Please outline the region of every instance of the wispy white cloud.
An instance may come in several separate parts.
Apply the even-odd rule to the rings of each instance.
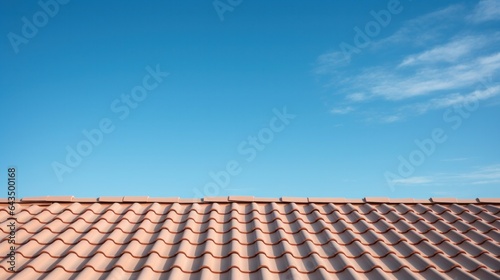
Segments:
[[[436,11],[431,12],[408,21],[403,24],[396,32],[389,36],[373,43],[373,48],[378,49],[382,47],[391,46],[395,44],[409,43],[409,42],[421,45],[425,45],[441,37],[443,32],[452,25],[455,20],[464,14],[465,6],[461,4],[455,4]]]
[[[439,45],[431,49],[418,54],[411,55],[407,57],[401,62],[399,66],[406,66],[425,63],[427,64],[431,63],[446,62],[450,63],[452,62],[456,62],[458,59],[470,54],[474,50],[481,49],[484,45],[490,41],[482,36],[467,36],[462,38],[457,38],[443,45]]]
[[[494,20],[500,20],[500,1],[496,0],[481,0],[477,6],[475,8],[473,12],[468,18],[470,20],[477,23],[482,22]]]
[[[344,106],[331,109],[332,114],[345,114],[353,112],[353,104],[362,102],[364,110],[356,110],[356,114],[361,115],[368,121],[390,123],[403,120],[410,116],[417,116],[433,110],[440,109],[466,102],[493,100],[488,103],[500,105],[500,101],[496,103],[494,98],[500,95],[500,83],[492,82],[486,90],[481,84],[484,80],[495,78],[500,74],[500,53],[497,47],[500,42],[500,32],[493,29],[484,30],[474,23],[465,32],[463,26],[467,24],[467,7],[463,4],[456,4],[427,14],[403,23],[401,28],[391,35],[381,40],[373,40],[371,45],[363,50],[371,54],[382,56],[386,49],[404,49],[407,53],[402,56],[392,55],[385,56],[383,63],[378,63],[377,66],[349,67],[351,58],[338,51],[328,52],[318,57],[315,72],[319,76],[327,78],[326,87],[335,91],[331,98],[338,98],[336,103]],[[488,7],[493,10],[497,7],[487,1],[480,1],[472,13],[476,14]],[[385,111],[376,111],[381,107]],[[368,106],[376,104],[377,108]],[[494,18],[491,14],[486,18]],[[481,85],[482,89],[476,89]]]
[[[331,109],[330,113],[331,112],[333,114],[346,114],[351,112],[355,109],[349,106],[346,107],[339,107]]]
[[[395,179],[392,181],[394,185],[403,185],[410,186],[408,185],[435,186],[437,185],[442,186],[460,186],[475,185],[496,184],[500,183],[500,164],[493,164],[495,165],[482,166],[468,172],[460,173],[446,173],[424,176],[417,176],[399,179]]]
[[[430,41],[437,39],[445,29],[449,28],[451,23],[465,10],[463,5],[458,4],[449,6],[445,8],[416,18],[408,21],[398,30],[393,34],[385,38],[378,40],[373,40],[371,44],[366,49],[368,51],[372,50],[377,51],[381,48],[385,48],[389,45],[392,45],[411,42],[412,44],[425,45]],[[351,53],[338,50],[333,50],[320,55],[317,59],[314,72],[321,75],[334,72],[339,68],[344,67],[349,65],[351,61]]]
[[[455,90],[474,85],[486,77],[492,76],[500,71],[500,52],[495,54],[481,57],[469,61],[446,66],[438,66],[426,65],[404,73],[396,73],[391,67],[367,69],[362,73],[354,77],[349,81],[345,85],[347,91],[361,91],[368,92],[370,95],[383,98],[387,100],[401,100],[418,96],[427,95],[439,91],[444,91]]]
[[[400,115],[387,115],[389,116],[384,116],[380,117],[380,120],[385,123],[393,123],[401,120],[402,118],[402,116]]]
[[[366,100],[368,98],[366,94],[361,93],[357,92],[358,93],[353,93],[349,94],[346,96],[346,100],[354,102],[360,102]]]
[[[411,110],[416,112],[417,114],[421,114],[425,113],[430,110],[440,109],[456,105],[465,104],[472,104],[492,98],[500,95],[500,85],[496,85],[485,89],[477,90],[465,95],[455,93],[446,95],[443,97],[430,99],[429,101],[423,103],[419,103],[402,107],[401,110],[406,111]]]
[[[330,74],[334,72],[337,68],[348,65],[350,61],[350,57],[342,52],[338,51],[333,51],[319,56],[317,60],[316,65],[314,72],[317,74]]]
[[[419,177],[415,176],[415,177],[404,178],[400,179],[395,179],[392,181],[396,186],[396,184],[401,185],[409,185],[420,184],[424,184],[432,182],[432,179],[427,177]]]
[[[469,181],[473,184],[481,184],[496,183],[500,182],[500,165],[489,165],[491,166],[486,166],[478,169],[472,172],[450,176],[450,178],[460,180]]]

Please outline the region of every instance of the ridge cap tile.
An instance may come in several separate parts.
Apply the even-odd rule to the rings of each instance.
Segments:
[[[228,197],[216,196],[210,196],[208,197],[203,197],[202,201],[205,202],[228,202]]]
[[[149,197],[148,200],[148,202],[167,203],[174,203],[179,202],[180,198],[181,197],[164,197],[166,198],[158,197]]]
[[[345,202],[346,203],[355,203],[353,204],[365,203],[363,199],[357,199],[347,198]]]
[[[278,198],[270,198],[258,197],[254,197],[253,202],[269,203],[276,202],[280,202],[280,199]]]
[[[429,200],[431,199],[414,199],[415,203],[418,204],[428,204],[433,203]]]
[[[76,198],[73,196],[47,196],[47,201],[67,202],[71,202]]]
[[[149,196],[124,196],[122,201],[125,202],[148,202],[149,198]]]
[[[477,203],[477,199],[457,199],[457,203],[462,204],[466,204]]]
[[[495,204],[500,203],[500,198],[476,198],[476,202],[477,201],[480,203],[493,203]]]
[[[369,203],[390,203],[391,201],[391,199],[386,197],[367,197],[363,198],[364,202]]]
[[[31,197],[23,198],[22,197],[21,202],[73,202],[75,198],[73,197],[75,196],[40,196],[38,197]]]
[[[459,201],[455,198],[439,197],[431,197],[430,200],[433,203],[456,203]]]
[[[391,203],[404,204],[406,203],[411,204],[415,203],[416,200],[412,198],[399,198],[397,199],[391,199]]]
[[[47,198],[47,196],[38,196],[34,197],[26,197],[21,199],[20,201],[23,202],[38,202],[42,201],[45,202]]]
[[[90,202],[94,203],[98,201],[98,199],[96,198],[76,198],[72,201],[75,202]]]
[[[280,200],[281,202],[285,202],[292,203],[292,202],[297,203],[308,203],[308,198],[304,197],[281,197]]]
[[[201,203],[202,201],[202,199],[200,198],[179,198],[178,203]]]
[[[254,200],[254,196],[229,196],[228,199],[228,201],[233,202],[253,202]]]
[[[344,198],[338,198],[324,197],[326,198],[320,197],[308,197],[308,202],[311,203],[345,203],[346,199]]]
[[[98,198],[98,202],[123,202],[123,197],[111,196],[103,196]]]

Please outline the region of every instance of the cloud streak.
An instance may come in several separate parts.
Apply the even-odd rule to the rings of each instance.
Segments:
[[[473,18],[478,18],[491,20],[500,18],[497,14],[499,1],[483,1],[479,2],[468,16],[464,5],[452,5],[408,21],[394,33],[384,39],[375,42],[366,50],[369,54],[378,49],[382,53],[387,49],[401,49],[404,45],[406,54],[388,56],[382,63],[355,68],[350,66],[350,61],[339,51],[328,52],[318,57],[315,72],[319,76],[328,77],[327,87],[335,91],[331,98],[337,99],[335,108],[330,108],[331,113],[339,115],[358,113],[366,117],[367,113],[372,114],[366,120],[376,119],[384,124],[403,120],[410,116],[417,116],[435,110],[467,102],[485,101],[499,96],[500,88],[494,80],[486,89],[478,89],[483,81],[497,77],[500,72],[500,52],[497,47],[500,41],[500,33],[495,30],[485,30],[473,23],[470,29],[451,32],[441,29],[465,23]],[[364,103],[362,111],[353,109],[357,103]],[[420,47],[408,43],[427,42]],[[435,23],[448,23],[440,27]],[[368,106],[377,103],[377,108]],[[382,108],[383,113],[376,112]]]
[[[477,6],[475,7],[474,11],[471,15],[467,17],[470,21],[478,23],[494,20],[500,20],[500,2],[497,0],[481,0]]]
[[[423,186],[433,186],[437,185],[444,186],[442,185],[453,186],[475,185],[496,184],[500,183],[500,164],[494,164],[492,165],[480,167],[468,172],[462,173],[446,173],[424,176],[417,176],[393,180],[394,185],[407,186],[412,186],[416,185]]]
[[[459,4],[455,4],[439,10],[428,13],[406,22],[393,34],[379,41],[373,43],[373,49],[379,49],[385,47],[390,47],[394,45],[409,43],[414,43],[420,45],[425,45],[433,41],[442,36],[442,34],[456,19],[462,15],[465,9],[464,5]]]
[[[432,64],[441,62],[445,62],[449,63],[456,62],[458,59],[471,54],[472,51],[482,48],[489,40],[481,36],[466,36],[466,37],[453,40],[450,42],[443,45],[440,45],[430,50],[427,50],[421,53],[409,56],[404,59],[399,66],[408,66],[417,64],[430,63]]]
[[[416,176],[414,177],[404,178],[400,179],[396,179],[392,181],[395,185],[407,185],[424,184],[429,183],[433,181],[432,179],[427,177],[422,177]]]
[[[463,104],[472,104],[492,98],[496,96],[500,95],[500,85],[499,85],[481,90],[476,90],[468,94],[464,95],[453,93],[440,98],[436,98],[432,99],[427,102],[404,107],[403,106],[403,110],[407,110],[409,109],[421,114],[425,113],[431,110],[446,108],[452,106]]]
[[[454,64],[447,66],[441,66],[433,67],[428,64],[421,67],[417,67],[410,72],[398,73],[392,70],[392,67],[369,69],[351,79],[346,85],[345,91],[351,91],[364,92],[368,95],[374,97],[379,97],[388,100],[396,101],[424,95],[428,95],[440,91],[458,90],[469,86],[473,86],[486,77],[492,76],[498,73],[500,69],[500,53],[496,53],[491,55],[480,57],[471,61]]]
[[[348,106],[349,107],[345,107],[341,108],[342,107],[337,108],[333,108],[331,111],[332,114],[346,114],[351,112],[355,110],[352,107]]]

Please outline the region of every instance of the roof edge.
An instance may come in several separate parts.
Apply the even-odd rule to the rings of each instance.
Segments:
[[[477,203],[500,204],[500,198],[482,198],[468,199],[446,198],[439,198],[434,197],[427,199],[399,198],[375,197],[366,197],[362,199],[342,198],[314,197],[294,197],[266,198],[250,196],[233,196],[194,198],[166,197],[132,196],[106,196],[94,198],[77,198],[73,196],[42,196],[38,197],[26,197],[16,201],[18,203],[38,203],[43,202],[48,203],[55,202],[70,203],[68,202],[89,203],[181,203],[233,203],[252,202],[285,203],[331,203],[344,204],[348,203],[355,204],[362,204],[366,203],[375,204],[398,204],[402,203],[407,204],[466,204]],[[9,201],[5,198],[0,198],[0,203],[6,203]]]

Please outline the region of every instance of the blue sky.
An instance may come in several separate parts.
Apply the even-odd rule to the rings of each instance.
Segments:
[[[85,197],[140,195],[158,197],[187,197],[245,195],[265,197],[295,196],[360,198],[370,196],[427,198],[432,197],[498,197],[500,193],[500,134],[498,126],[500,115],[500,2],[494,0],[425,2],[400,0],[354,2],[350,1],[289,2],[285,5],[271,1],[174,1],[122,2],[43,0],[39,2],[1,1],[0,6],[0,29],[4,36],[0,43],[0,84],[2,131],[0,141],[1,177],[6,182],[8,166],[17,167],[18,196],[70,195]]]

